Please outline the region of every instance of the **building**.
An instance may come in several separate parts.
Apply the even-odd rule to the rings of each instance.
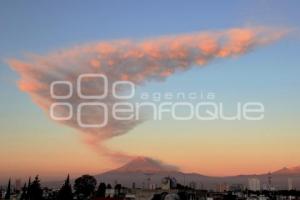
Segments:
[[[197,183],[193,181],[189,183],[189,187],[193,189],[196,189],[197,187]]]
[[[151,190],[155,190],[157,187],[155,183],[151,183],[149,186],[150,191]]]
[[[239,192],[240,191],[244,191],[245,187],[243,184],[231,184],[229,188],[229,191]]]
[[[293,182],[292,178],[288,178],[288,190],[293,190],[294,189],[293,186]]]
[[[115,189],[111,188],[108,189],[108,187],[105,191],[105,196],[108,197],[114,197],[115,193]]]
[[[217,184],[216,186],[216,190],[214,191],[219,192],[224,192],[229,190],[229,185],[226,183],[220,183],[222,184]]]
[[[248,189],[252,191],[259,191],[261,189],[260,184],[260,180],[256,178],[249,178],[248,181]]]
[[[169,190],[173,189],[177,187],[177,182],[175,178],[168,177],[164,177],[166,178],[163,178],[161,184],[161,188],[164,190]]]

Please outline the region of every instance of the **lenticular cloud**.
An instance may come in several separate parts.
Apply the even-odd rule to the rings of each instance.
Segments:
[[[60,102],[67,102],[72,105],[73,117],[67,120],[59,121],[78,130],[84,135],[85,142],[102,154],[118,160],[123,160],[131,157],[127,154],[113,151],[103,145],[103,141],[126,133],[137,125],[140,121],[133,120],[121,121],[115,120],[109,115],[109,120],[107,126],[100,128],[83,128],[79,126],[76,118],[77,106],[80,104],[90,100],[79,98],[75,92],[67,99],[55,99],[50,96],[50,86],[53,81],[69,81],[74,92],[77,88],[76,81],[78,76],[82,74],[93,73],[103,74],[107,76],[109,83],[120,80],[127,80],[132,82],[137,85],[144,84],[149,81],[162,81],[176,72],[188,70],[192,67],[201,67],[216,59],[221,59],[241,55],[257,48],[271,43],[283,37],[287,32],[286,30],[262,27],[256,27],[252,28],[238,28],[221,31],[209,32],[204,32],[173,36],[167,36],[144,40],[140,41],[128,40],[106,41],[81,45],[71,48],[54,52],[46,55],[31,55],[27,58],[23,60],[10,59],[9,63],[12,68],[19,73],[21,78],[18,84],[20,89],[30,95],[35,103],[49,114],[50,107],[53,103]],[[89,95],[96,94],[104,90],[103,85],[96,79],[85,79],[86,83],[82,89],[84,94]],[[83,120],[87,123],[94,123],[100,120],[104,117],[97,112],[97,108],[85,109]],[[119,100],[114,99],[109,92],[107,98],[99,100],[94,99],[93,102],[101,101],[111,107],[111,105]],[[64,85],[56,85],[56,93],[67,94],[70,89]],[[57,110],[62,116],[68,115],[68,108],[63,107]]]

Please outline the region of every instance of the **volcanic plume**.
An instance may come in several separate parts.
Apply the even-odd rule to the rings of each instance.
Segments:
[[[228,58],[241,55],[257,48],[271,43],[283,37],[288,31],[284,29],[280,29],[263,27],[253,27],[249,28],[237,28],[220,31],[211,31],[181,35],[158,37],[159,38],[140,40],[142,41],[128,40],[106,41],[86,44],[67,49],[60,50],[46,55],[41,55],[31,54],[23,60],[11,59],[8,61],[10,66],[20,75],[19,88],[30,95],[35,103],[40,107],[48,114],[52,103],[65,102],[71,103],[73,115],[70,119],[58,121],[65,125],[73,127],[83,134],[85,142],[102,154],[110,157],[116,160],[125,160],[132,157],[124,153],[116,152],[104,146],[102,141],[124,134],[141,122],[137,120],[132,120],[122,121],[116,120],[108,113],[108,123],[105,127],[99,128],[84,128],[79,126],[76,118],[77,108],[80,103],[91,102],[99,102],[107,104],[108,108],[120,100],[113,98],[110,91],[105,99],[82,99],[76,94],[77,88],[76,81],[79,75],[90,73],[103,74],[107,76],[109,84],[119,80],[124,80],[133,82],[137,86],[144,84],[150,81],[162,81],[176,72],[188,70],[192,67],[201,67],[216,59]],[[71,85],[73,93],[68,99],[55,99],[50,96],[50,85],[55,81],[68,81]],[[81,89],[83,94],[88,95],[94,95],[104,91],[103,84],[99,79],[88,78]],[[84,112],[83,120],[87,123],[95,123],[103,118],[95,107],[91,108],[87,107]],[[57,84],[55,90],[57,94],[68,94],[70,89],[62,84]],[[70,109],[62,106],[56,111],[62,116],[67,116]]]

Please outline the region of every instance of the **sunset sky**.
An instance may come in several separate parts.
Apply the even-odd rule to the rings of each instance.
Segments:
[[[205,31],[225,30],[237,27],[279,27],[293,30],[291,34],[266,46],[259,47],[243,55],[211,62],[203,68],[196,67],[181,73],[176,73],[162,82],[151,82],[140,87],[138,91],[159,92],[198,92],[207,91],[216,93],[216,100],[224,102],[232,113],[236,102],[259,101],[265,105],[265,118],[261,121],[201,121],[197,120],[179,121],[168,119],[161,121],[149,120],[140,124],[126,134],[104,141],[107,147],[134,155],[148,156],[179,167],[183,171],[201,173],[207,175],[230,175],[269,172],[286,166],[291,167],[300,165],[300,116],[300,61],[299,57],[300,47],[299,32],[300,22],[300,1],[270,1],[266,0],[221,2],[217,1],[167,1],[155,3],[151,1],[58,1],[12,1],[0,1],[0,95],[1,99],[0,110],[0,181],[6,181],[9,177],[22,178],[39,174],[44,179],[53,180],[63,177],[69,173],[73,176],[89,173],[96,174],[117,167],[123,164],[114,162],[93,149],[82,141],[82,135],[76,130],[58,123],[50,119],[47,113],[34,103],[29,95],[18,88],[17,82],[20,78],[17,72],[12,70],[7,61],[11,59],[21,59],[32,53],[42,55],[62,49],[67,49],[77,45],[95,42],[125,39],[142,40],[164,36],[186,34]]]

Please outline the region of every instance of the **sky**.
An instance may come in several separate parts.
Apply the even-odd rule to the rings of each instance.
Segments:
[[[177,91],[213,91],[217,99],[228,104],[229,108],[239,101],[261,101],[265,106],[265,118],[261,121],[205,121],[194,120],[175,122],[171,119],[160,121],[149,120],[137,126],[126,134],[106,141],[106,146],[125,152],[152,157],[177,166],[183,171],[200,173],[208,175],[230,175],[269,172],[286,166],[291,167],[299,165],[300,144],[299,125],[300,108],[299,104],[300,78],[299,60],[300,44],[298,30],[300,25],[298,9],[300,5],[299,1],[270,1],[266,0],[221,2],[217,1],[165,1],[161,2],[143,1],[22,1],[0,1],[0,95],[1,99],[0,112],[0,180],[5,180],[9,177],[26,177],[38,174],[44,179],[51,180],[63,177],[69,173],[74,177],[86,173],[95,174],[120,166],[116,163],[96,152],[83,142],[76,130],[50,120],[46,113],[36,105],[28,94],[19,90],[16,83],[21,77],[8,66],[7,60],[13,58],[21,59],[31,53],[42,55],[47,53],[85,43],[123,39],[141,40],[163,36],[184,34],[212,30],[224,30],[237,27],[259,26],[292,28],[296,32],[269,45],[255,49],[247,54],[227,59],[214,61],[203,68],[194,68],[182,73],[176,73],[162,82],[151,82],[142,86],[139,90],[152,92]]]

